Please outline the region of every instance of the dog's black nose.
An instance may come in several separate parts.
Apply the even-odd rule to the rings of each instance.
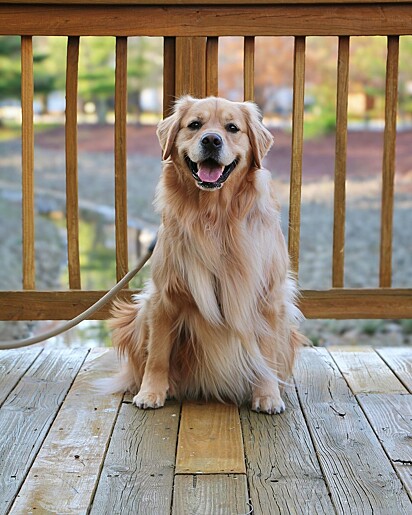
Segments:
[[[201,143],[204,148],[210,150],[214,150],[218,149],[222,146],[223,142],[221,136],[215,133],[208,133],[202,136]]]

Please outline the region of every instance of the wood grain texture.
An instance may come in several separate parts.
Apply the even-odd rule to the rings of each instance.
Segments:
[[[34,215],[34,139],[33,116],[34,76],[33,75],[33,52],[32,37],[24,35],[21,39],[21,98],[22,120],[22,230],[23,246],[22,250],[23,270],[23,288],[29,290],[35,288],[35,238]]]
[[[217,37],[207,37],[206,54],[206,96],[218,96],[218,49],[219,41]]]
[[[37,453],[40,448],[47,433],[88,351],[83,349],[76,349],[57,352],[43,352],[9,395],[0,411],[0,448],[2,449],[0,461],[0,504],[5,513],[9,509]]]
[[[66,182],[66,210],[67,242],[69,285],[70,289],[81,289],[81,284],[79,248],[79,221],[78,198],[78,156],[77,123],[78,74],[79,52],[79,37],[69,37],[67,44],[66,88],[66,112],[65,135]]]
[[[233,5],[251,4],[251,0],[161,0],[156,0],[156,5],[172,6],[187,5],[214,5],[216,4]],[[35,2],[39,4],[70,5],[86,4],[89,5],[113,5],[113,0],[38,0]],[[268,5],[287,4],[320,4],[319,0],[259,0],[259,4],[266,6]],[[329,0],[326,5],[331,6],[338,4],[350,4],[354,3],[361,4],[365,4],[376,3],[376,0]],[[116,0],[116,4],[121,5],[153,5],[153,0]],[[0,0],[0,4],[4,3],[17,4],[15,3],[26,4],[30,4],[34,0]],[[409,3],[411,0],[380,0],[380,3],[389,3],[393,4],[400,3]]]
[[[376,349],[377,352],[393,371],[398,378],[403,383],[410,393],[412,393],[412,349],[409,347],[384,347]]]
[[[189,94],[197,98],[203,98],[206,94],[206,37],[176,37],[176,59],[175,82],[175,92],[177,97],[182,95]]]
[[[412,436],[411,432],[412,422],[412,395],[378,394],[380,395],[360,395],[358,399],[381,443],[392,461],[392,463],[402,482],[409,496],[412,501],[412,448],[411,444]]]
[[[36,458],[11,510],[12,514],[41,513],[86,513],[92,498],[113,426],[121,401],[122,395],[103,395],[97,390],[95,382],[114,374],[117,368],[117,363],[113,350],[96,348],[91,350],[73,384]]]
[[[104,513],[116,514],[131,513],[138,513],[169,514],[171,508],[173,481],[173,475],[180,406],[176,403],[171,402],[159,410],[140,410],[131,404],[123,404],[120,411],[112,436],[91,511],[92,514],[100,515]]]
[[[293,90],[292,125],[292,145],[291,162],[290,183],[289,216],[288,251],[289,251],[291,268],[298,278],[299,267],[300,235],[301,198],[302,176],[303,140],[305,73],[305,58],[306,38],[296,36],[294,46]]]
[[[398,94],[399,41],[399,36],[388,37],[387,46],[386,83],[385,106],[385,120],[382,177],[381,233],[380,252],[380,287],[390,287],[392,280],[392,243],[393,221],[394,191],[395,162],[396,140],[396,126]]]
[[[176,39],[173,37],[164,37],[163,58],[164,62],[163,67],[163,117],[166,117],[172,114],[173,103],[176,97],[175,90],[175,84],[176,48]]]
[[[224,405],[219,403],[185,402],[182,406],[181,420],[176,458],[176,473],[185,474],[245,473],[244,454],[238,408],[233,405]]]
[[[246,476],[242,474],[236,475],[228,475],[224,474],[214,475],[179,475],[175,476],[173,503],[172,515],[200,515],[211,514],[215,515],[242,514],[250,513],[251,507],[249,503],[249,499]]]
[[[379,10],[372,4],[339,4],[331,5],[326,8],[325,4],[305,5],[267,5],[263,9],[258,5],[236,6],[183,6],[169,7],[142,5],[129,6],[113,5],[72,5],[69,10],[65,5],[29,4],[0,4],[0,34],[9,35],[54,35],[161,36],[182,36],[186,37],[213,36],[295,36],[332,35],[336,36],[369,35],[409,35],[411,31],[411,3],[379,4]]]
[[[116,254],[116,278],[118,282],[128,271],[128,226],[127,203],[127,158],[126,137],[127,115],[127,38],[119,36],[116,40],[116,58],[115,81],[115,144],[114,148],[115,156],[115,220]]]
[[[182,5],[211,5],[216,4],[235,5],[250,4],[251,0],[218,0],[156,0],[156,5],[162,5],[166,6],[171,5],[175,6]],[[39,4],[53,4],[57,5],[61,4],[68,5],[84,4],[93,5],[113,5],[113,0],[35,0]],[[259,0],[259,4],[266,5],[289,4],[320,4],[319,0]],[[376,0],[328,0],[327,5],[359,3],[360,4],[376,3]],[[116,0],[116,4],[121,5],[153,5],[153,0]],[[5,3],[16,4],[14,3],[29,4],[34,0],[0,0],[0,4]],[[380,3],[409,3],[411,0],[380,0]]]
[[[332,284],[333,287],[344,287],[344,255],[345,233],[346,197],[346,168],[347,146],[347,119],[348,103],[349,81],[349,68],[350,38],[346,36],[339,37],[338,52],[337,82],[336,125],[335,158],[334,191],[334,213],[333,236]]]
[[[255,48],[255,39],[252,35],[244,38],[244,62],[243,67],[244,89],[244,101],[254,101],[254,80]]]
[[[302,290],[298,304],[303,313],[308,318],[339,319],[390,318],[412,318],[412,289],[334,289],[322,291],[312,290]],[[0,320],[65,320],[73,318],[89,307],[104,295],[107,291],[0,291]],[[111,306],[110,303],[93,315],[93,319],[98,320],[109,318]],[[138,290],[128,291],[123,290],[117,297],[130,300],[132,295],[139,292]]]
[[[361,513],[391,513],[395,505],[399,514],[409,514],[412,506],[398,477],[394,474],[392,466],[360,407],[326,349],[307,349],[302,352],[297,363],[295,376],[299,398],[321,465],[323,473],[331,493],[332,500],[338,513]]]
[[[330,514],[334,511],[315,451],[293,386],[288,386],[284,395],[287,410],[280,416],[268,416],[254,413],[247,409],[241,409],[241,418],[246,458],[248,480],[250,488],[251,502],[255,515],[294,513],[305,514]]]
[[[17,384],[21,378],[39,355],[42,349],[35,347],[37,348],[31,348],[12,350],[8,350],[0,351],[0,406],[1,406],[9,394]]]
[[[373,348],[367,346],[363,347],[353,348],[353,346],[335,346],[328,349],[352,391],[356,395],[360,393],[407,393],[407,391],[390,369],[374,350]]]
[[[334,289],[322,291],[312,290],[303,290],[299,305],[302,311],[307,318],[357,319],[368,318],[374,319],[389,318],[412,318],[412,291],[407,289],[352,289],[346,288],[344,289]]]

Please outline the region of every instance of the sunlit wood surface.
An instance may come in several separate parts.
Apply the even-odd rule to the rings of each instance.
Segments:
[[[278,417],[254,413],[248,409],[214,403],[168,401],[166,408],[141,412],[131,402],[131,395],[105,395],[96,390],[96,380],[113,375],[117,366],[113,351],[106,349],[78,349],[52,350],[34,348],[0,352],[0,425],[1,429],[0,490],[1,513],[70,513],[209,514],[250,513],[258,514],[311,513],[387,513],[408,514],[412,513],[412,448],[410,444],[412,411],[412,348],[335,347],[306,349],[300,353],[293,379],[285,389],[286,412]]]

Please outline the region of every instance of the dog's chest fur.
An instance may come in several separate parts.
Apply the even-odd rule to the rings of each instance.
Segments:
[[[178,309],[192,311],[195,307],[207,322],[215,326],[225,324],[237,332],[247,334],[251,325],[250,321],[258,316],[263,299],[268,300],[268,286],[280,285],[286,278],[287,261],[285,259],[286,251],[275,236],[280,229],[278,212],[267,200],[269,183],[265,189],[255,188],[254,195],[255,199],[248,212],[241,218],[236,218],[232,209],[215,210],[212,203],[207,206],[179,205],[180,210],[192,211],[183,215],[169,205],[164,206],[166,214],[159,238],[163,238],[163,256],[157,256],[153,264],[153,279],[164,300],[180,298],[182,302]],[[277,277],[273,277],[272,264],[274,260],[285,265],[277,268]],[[182,220],[188,220],[190,223],[183,224]]]

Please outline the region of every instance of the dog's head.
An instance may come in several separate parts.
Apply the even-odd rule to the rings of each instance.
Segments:
[[[173,114],[159,123],[157,134],[163,150],[163,160],[170,158],[188,175],[192,176],[199,188],[210,191],[221,188],[228,178],[251,168],[260,168],[263,159],[273,142],[272,134],[262,125],[260,113],[256,105],[250,102],[239,103],[213,97],[198,100],[186,95],[176,102]]]

